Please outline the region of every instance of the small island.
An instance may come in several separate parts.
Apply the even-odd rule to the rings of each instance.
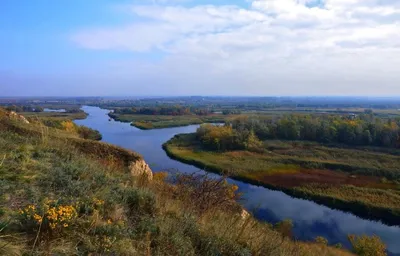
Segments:
[[[127,122],[139,129],[145,130],[158,129],[176,127],[207,123],[223,123],[229,119],[237,117],[241,112],[238,110],[223,111],[219,112],[208,108],[184,106],[171,106],[154,106],[146,107],[116,108],[108,115],[116,121]]]

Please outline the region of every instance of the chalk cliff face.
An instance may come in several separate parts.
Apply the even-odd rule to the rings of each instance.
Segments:
[[[29,122],[24,116],[20,115],[13,111],[12,111],[8,113],[8,117],[12,119],[16,119],[21,121],[27,124],[29,124]]]
[[[153,178],[153,174],[152,171],[149,166],[143,159],[139,159],[139,160],[130,163],[129,167],[130,173],[131,171],[132,176],[137,177],[147,177],[147,178],[150,182]]]

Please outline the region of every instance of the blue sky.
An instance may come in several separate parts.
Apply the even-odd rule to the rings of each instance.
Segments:
[[[390,0],[236,0],[232,1],[182,0],[57,0],[2,0],[0,11],[0,96],[98,95],[102,96],[141,95],[354,95],[400,95],[400,1]]]

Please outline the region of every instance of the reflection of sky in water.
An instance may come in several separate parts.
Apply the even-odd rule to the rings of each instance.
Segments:
[[[327,238],[331,244],[340,242],[344,245],[348,245],[347,234],[366,234],[370,235],[375,234],[381,237],[387,244],[390,251],[393,255],[400,254],[400,227],[391,227],[375,222],[361,219],[351,214],[331,209],[306,200],[296,199],[278,191],[274,191],[240,182],[229,180],[233,183],[235,183],[239,186],[240,192],[244,193],[242,204],[254,213],[257,218],[273,223],[285,219],[291,219],[294,224],[294,233],[297,238],[304,240],[312,240],[317,236],[323,236]],[[107,115],[108,111],[93,107],[84,107],[85,112],[90,114],[86,120],[77,120],[76,123],[90,127],[99,130],[103,136],[103,141],[134,150],[143,155],[144,158],[149,164],[153,170],[157,171],[169,169],[176,169],[186,172],[191,172],[199,170],[195,167],[191,166],[170,159],[165,153],[161,147],[162,144],[178,133],[187,133],[194,132],[198,126],[194,125],[189,126],[156,130],[143,131],[129,125],[129,123],[123,123],[112,121],[108,121]]]
[[[44,112],[55,112],[62,113],[67,111],[64,109],[54,109],[44,108],[44,110],[43,108]]]

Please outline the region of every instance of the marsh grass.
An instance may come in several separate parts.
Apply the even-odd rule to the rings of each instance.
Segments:
[[[282,190],[294,196],[315,200],[333,207],[353,212],[363,217],[376,219],[392,224],[399,224],[398,219],[400,215],[400,194],[398,177],[400,173],[398,169],[400,158],[390,153],[358,149],[353,149],[333,147],[328,147],[312,142],[286,142],[276,141],[266,142],[269,146],[269,151],[262,153],[258,153],[246,151],[227,151],[221,152],[204,150],[196,139],[194,133],[176,136],[162,146],[170,156],[182,161],[213,172],[222,173],[237,179],[272,188]],[[309,180],[304,183],[302,179]],[[340,177],[340,183],[336,180]]]

